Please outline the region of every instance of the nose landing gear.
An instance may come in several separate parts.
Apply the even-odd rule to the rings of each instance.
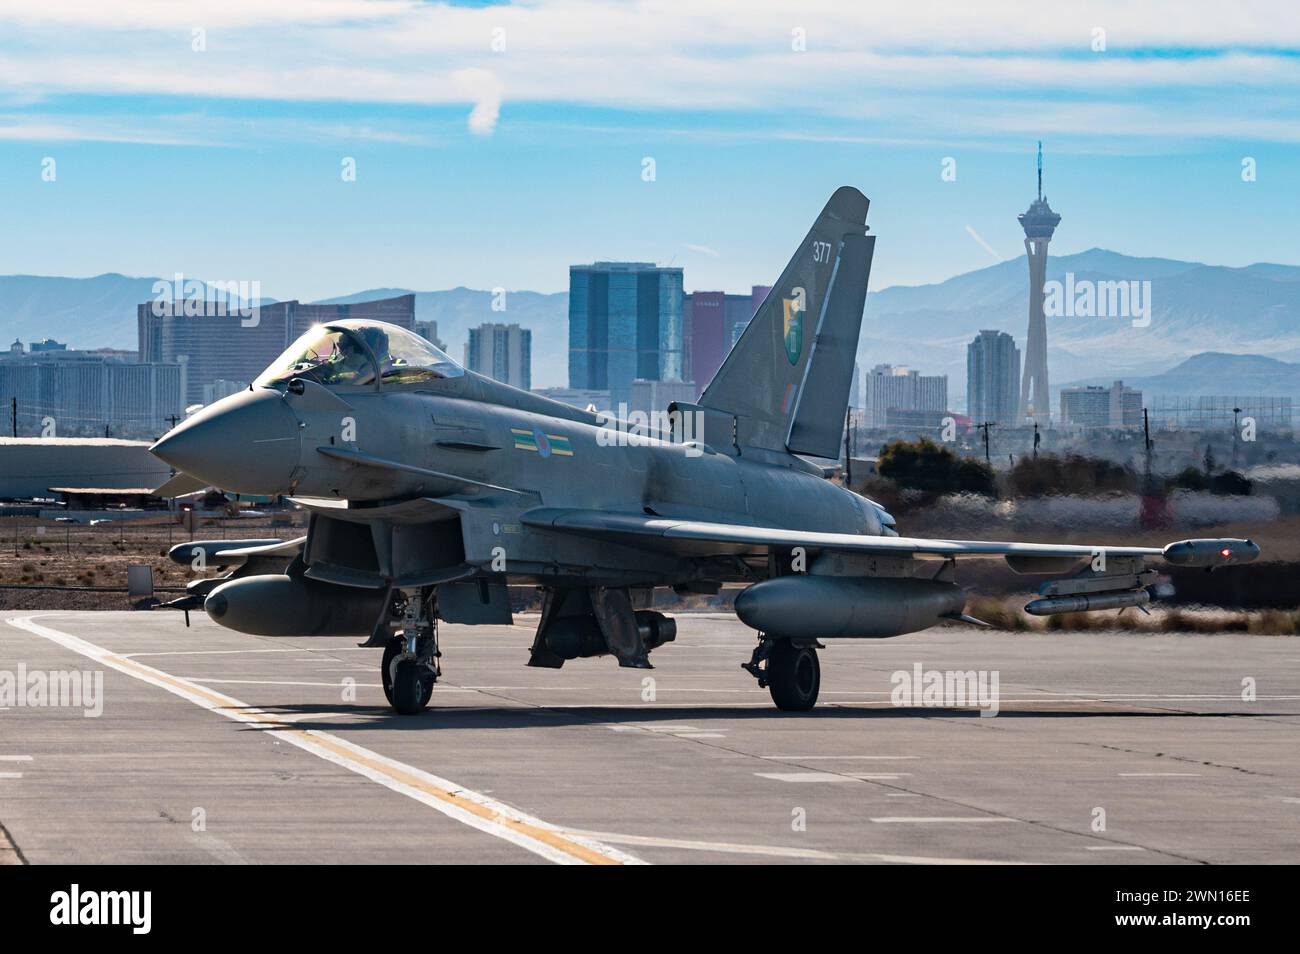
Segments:
[[[777,708],[783,711],[807,711],[812,709],[817,701],[820,685],[820,665],[816,650],[824,647],[815,641],[800,640],[762,635],[749,661],[741,666],[757,679],[760,688],[767,688]]]
[[[402,630],[386,643],[381,664],[381,681],[386,698],[398,713],[404,715],[416,715],[425,709],[430,701],[434,685],[440,674],[437,622],[429,607],[431,600],[422,595],[407,601]]]

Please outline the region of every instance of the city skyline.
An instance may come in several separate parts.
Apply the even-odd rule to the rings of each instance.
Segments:
[[[785,259],[787,240],[772,220],[805,215],[831,187],[854,182],[873,199],[873,232],[882,236],[872,287],[929,283],[1016,255],[1020,239],[1005,210],[1022,205],[1034,141],[1042,137],[1051,157],[1052,196],[1072,217],[1057,254],[1098,247],[1229,265],[1300,261],[1300,241],[1269,226],[1300,208],[1292,170],[1300,159],[1296,98],[1300,30],[1278,5],[1224,21],[1206,4],[1096,5],[1027,25],[1013,8],[976,11],[954,3],[940,16],[902,11],[884,29],[865,12],[816,3],[793,14],[765,7],[748,10],[743,27],[719,12],[686,8],[662,19],[586,2],[480,5],[304,0],[287,9],[237,0],[222,4],[97,4],[64,0],[35,12],[0,10],[0,175],[13,228],[0,237],[8,272],[43,275],[186,274],[259,280],[267,296],[308,301],[379,287],[563,290],[568,262],[614,258],[688,267],[702,289],[740,289],[771,277]],[[664,43],[677,55],[673,71],[658,65]],[[563,57],[563,76],[546,66]]]

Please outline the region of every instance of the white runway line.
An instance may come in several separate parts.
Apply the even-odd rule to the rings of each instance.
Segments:
[[[758,758],[777,760],[802,761],[821,760],[913,760],[921,758],[915,755],[763,755]]]
[[[1197,778],[1204,776],[1200,773],[1160,772],[1137,773],[1139,772],[1131,772],[1127,773],[1117,773],[1118,777],[1139,778]]]
[[[957,865],[1019,865],[1027,862],[965,858],[953,858],[854,852],[835,852],[821,849],[758,845],[637,835],[568,829],[568,833],[597,838],[604,842],[637,846],[670,848],[735,854],[816,860],[867,861],[902,864]]]
[[[593,839],[567,835],[557,827],[499,801],[326,732],[292,726],[271,712],[251,707],[234,698],[119,655],[80,638],[34,622],[41,615],[6,619],[7,624],[48,640],[68,650],[175,695],[199,707],[241,723],[263,726],[278,738],[316,756],[413,799],[461,823],[501,839],[556,863],[634,864],[643,862],[634,856]]]
[[[33,760],[32,755],[0,755],[0,762],[29,762]]]
[[[0,779],[20,779],[23,777],[23,773],[19,772],[0,772]]]
[[[724,738],[726,737],[725,733],[705,732],[696,732],[692,733],[675,733],[676,738],[691,739],[701,739]]]
[[[342,679],[331,682],[306,681],[209,678],[194,676],[176,676],[176,678],[202,685],[219,684],[318,687],[340,689],[344,687]],[[442,693],[455,692],[474,692],[475,690],[441,684],[438,691]],[[380,683],[353,682],[351,688],[382,688]]]
[[[888,816],[884,817],[873,817],[869,819],[872,823],[885,824],[903,823],[932,824],[983,823],[1021,823],[1020,819],[997,816],[923,816],[919,817],[905,816]]]
[[[215,655],[267,654],[301,652],[299,649],[243,649],[241,650],[217,650],[144,652],[124,654],[119,654],[122,658],[131,659],[149,657],[176,656]]]
[[[822,772],[804,772],[774,773],[754,772],[755,777],[791,783],[844,783],[857,781],[856,777]]]
[[[343,680],[330,682],[245,679],[233,679],[211,678],[192,676],[175,676],[175,678],[200,685],[217,684],[316,687],[325,687],[339,689],[343,687]],[[380,683],[370,683],[354,682],[354,688],[382,688]]]
[[[683,725],[661,725],[654,723],[643,723],[629,722],[625,723],[605,723],[605,727],[614,732],[627,733],[643,733],[681,737],[722,737],[723,733],[710,733],[703,729],[698,727]]]
[[[1118,845],[1114,846],[1086,846],[1084,850],[1093,851],[1145,851],[1146,849],[1140,846],[1131,846]]]

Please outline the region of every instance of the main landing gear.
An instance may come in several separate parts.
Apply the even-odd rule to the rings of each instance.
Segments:
[[[760,688],[768,688],[774,703],[782,711],[807,711],[813,708],[817,700],[820,686],[820,666],[816,649],[825,648],[815,641],[801,640],[762,635],[750,661],[741,666],[758,680]]]
[[[421,594],[406,601],[402,629],[386,643],[381,664],[381,680],[385,696],[396,711],[403,715],[416,715],[425,709],[430,701],[434,685],[440,673],[436,618],[431,609],[432,595]]]

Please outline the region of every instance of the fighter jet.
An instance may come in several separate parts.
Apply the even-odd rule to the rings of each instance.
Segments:
[[[225,576],[195,580],[180,606],[204,609],[221,626],[264,636],[356,635],[382,651],[381,678],[386,697],[400,714],[424,710],[442,670],[438,623],[503,624],[512,621],[508,583],[540,587],[542,607],[528,665],[555,669],[576,658],[612,655],[622,667],[650,668],[649,653],[676,638],[675,620],[653,608],[656,591],[706,595],[739,583],[734,612],[758,634],[752,656],[741,664],[785,711],[811,710],[819,694],[822,639],[895,637],[964,616],[966,593],[955,582],[955,561],[966,555],[1001,555],[1020,573],[1074,573],[1046,584],[1028,610],[1045,613],[1144,605],[1161,591],[1147,559],[1210,567],[1249,562],[1260,552],[1249,539],[1187,540],[1156,548],[921,539],[901,536],[886,509],[828,479],[839,450],[875,241],[866,225],[868,198],[847,186],[833,194],[699,401],[671,405],[669,432],[649,434],[467,371],[425,339],[390,323],[344,320],[312,327],[245,390],[204,408],[165,435],[151,450],[178,472],[164,490],[173,494],[208,485],[246,494],[286,495],[310,512],[307,536],[295,540],[193,541],[173,548],[174,560],[228,568]]]

